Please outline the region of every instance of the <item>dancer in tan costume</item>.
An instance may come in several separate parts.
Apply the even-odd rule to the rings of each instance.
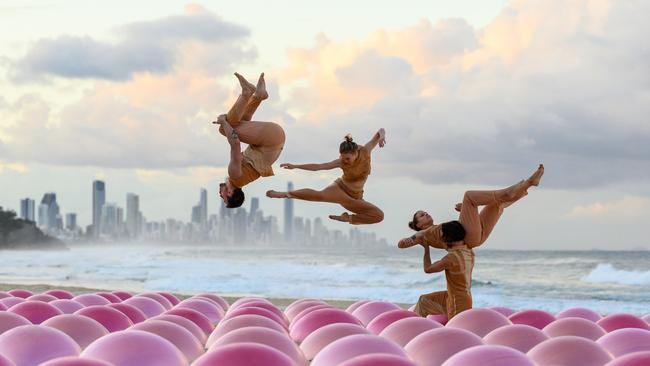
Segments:
[[[456,209],[460,211],[459,220],[435,225],[427,212],[417,211],[408,226],[419,232],[409,238],[402,239],[398,244],[399,248],[406,248],[419,244],[424,247],[423,267],[426,273],[434,273],[445,271],[447,290],[421,295],[414,311],[424,317],[430,314],[445,314],[450,319],[460,312],[472,308],[471,281],[475,257],[473,248],[479,246],[485,242],[498,221],[504,209],[523,197],[531,186],[538,186],[545,168],[541,165],[531,177],[505,189],[492,191],[466,191],[462,204],[457,204]],[[448,250],[448,254],[438,261],[432,263],[430,256],[430,247]],[[478,206],[484,206],[479,214]]]
[[[343,169],[343,176],[321,191],[310,189],[301,189],[288,192],[278,192],[271,190],[267,192],[267,196],[273,198],[290,198],[311,201],[337,203],[353,213],[344,212],[340,215],[330,215],[329,218],[337,221],[346,222],[355,225],[380,223],[385,215],[379,208],[363,199],[363,189],[371,170],[371,151],[378,145],[383,148],[385,144],[385,132],[382,127],[366,145],[358,146],[349,134],[339,146],[340,158],[327,163],[317,164],[280,164],[284,169],[301,169],[315,171],[339,168]]]
[[[251,121],[253,114],[262,101],[268,98],[263,73],[261,74],[256,87],[239,74],[235,73],[243,90],[227,115],[220,115],[214,123],[220,125],[219,132],[226,137],[230,146],[230,162],[228,166],[228,177],[225,182],[220,184],[219,194],[229,208],[240,207],[244,201],[244,194],[241,188],[261,177],[266,177],[274,175],[272,165],[278,158],[283,148],[285,141],[285,133],[281,126],[272,122]],[[241,141],[249,145],[242,154],[241,150]]]

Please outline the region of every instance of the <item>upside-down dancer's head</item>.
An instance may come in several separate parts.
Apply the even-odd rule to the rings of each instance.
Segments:
[[[221,183],[219,186],[219,194],[225,203],[227,208],[236,208],[241,206],[245,200],[245,196],[241,188],[235,187],[227,179],[225,183]]]
[[[424,230],[433,225],[433,220],[431,216],[425,211],[416,211],[414,215],[412,220],[408,224],[409,228],[416,231]]]
[[[345,165],[348,165],[352,163],[357,159],[359,146],[353,140],[351,134],[345,135],[344,141],[340,145],[339,149],[341,162]]]
[[[441,224],[443,240],[448,243],[457,242],[463,240],[466,233],[464,228],[459,221],[450,221]],[[433,225],[433,220],[427,212],[423,211],[417,211],[414,215],[412,220],[408,224],[411,229],[416,231],[425,230]]]

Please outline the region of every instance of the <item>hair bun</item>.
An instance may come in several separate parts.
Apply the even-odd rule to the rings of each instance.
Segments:
[[[353,138],[351,134],[347,134],[344,138],[346,142],[353,142]]]

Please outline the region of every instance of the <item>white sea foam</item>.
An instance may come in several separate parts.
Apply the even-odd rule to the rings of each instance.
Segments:
[[[606,283],[628,285],[650,285],[650,271],[629,271],[615,268],[612,264],[606,263],[600,263],[591,272],[582,278],[582,281],[590,283],[601,283],[608,284]]]

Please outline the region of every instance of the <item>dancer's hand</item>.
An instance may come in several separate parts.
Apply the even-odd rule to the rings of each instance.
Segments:
[[[382,148],[384,147],[386,143],[385,136],[385,132],[384,128],[381,128],[377,133],[376,138],[377,136],[379,148],[380,147]]]
[[[283,163],[279,165],[281,166],[279,167],[291,170],[296,168],[297,167],[293,164],[289,163]]]

